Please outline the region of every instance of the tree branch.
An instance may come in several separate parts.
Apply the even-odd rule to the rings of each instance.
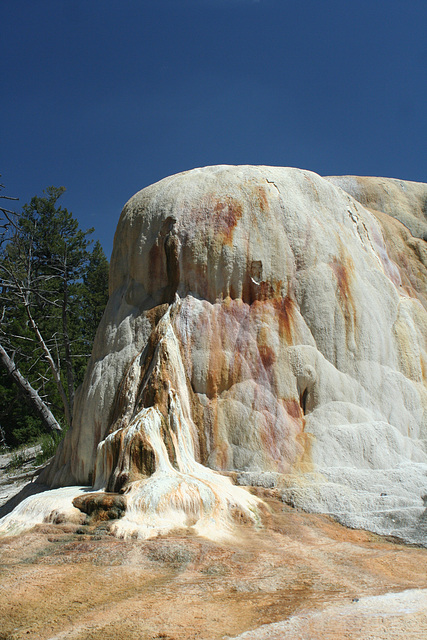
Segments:
[[[40,397],[36,390],[31,385],[22,375],[16,367],[15,363],[8,355],[0,343],[0,365],[6,370],[8,374],[27,400],[29,401],[34,408],[45,426],[52,431],[62,431],[60,426],[47,406]]]

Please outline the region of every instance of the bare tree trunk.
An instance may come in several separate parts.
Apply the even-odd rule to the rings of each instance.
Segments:
[[[34,319],[31,311],[30,298],[31,287],[33,279],[32,268],[32,244],[29,245],[27,257],[26,282],[25,284],[19,281],[13,269],[3,265],[3,269],[7,274],[14,286],[16,295],[20,298],[24,306],[30,325],[34,332],[49,366],[55,383],[63,404],[65,417],[67,424],[71,427],[72,418],[72,414],[66,392],[62,383],[60,372],[60,368],[55,363],[50,350],[47,345],[41,333],[38,325]],[[5,355],[8,359],[7,353],[3,349]],[[29,385],[34,393],[36,391]],[[14,367],[13,361],[11,361]]]
[[[54,361],[50,351],[41,334],[39,328],[32,315],[29,304],[25,301],[25,309],[32,328],[35,333],[41,347],[44,353],[44,356],[50,367],[52,374],[63,404],[65,416],[68,425],[71,426],[72,418],[70,407],[66,393],[61,380],[60,372]]]
[[[0,343],[0,364],[7,372],[40,418],[47,429],[60,432],[63,431],[50,410],[40,397],[36,390],[31,385],[22,375],[16,367],[15,363],[8,355]]]

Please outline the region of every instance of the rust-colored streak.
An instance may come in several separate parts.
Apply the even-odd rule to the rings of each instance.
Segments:
[[[151,308],[145,311],[145,317],[149,320],[151,329],[155,327],[168,309],[168,304],[164,303]]]
[[[276,360],[276,354],[272,348],[266,345],[259,345],[258,348],[259,352],[264,368],[268,369],[272,367]]]
[[[312,472],[315,468],[312,456],[312,448],[314,437],[312,434],[303,431],[297,435],[296,440],[299,445],[300,445],[302,452],[298,457],[294,466],[293,467],[293,471],[297,473],[308,473]]]
[[[229,388],[243,379],[242,372],[243,367],[245,359],[243,349],[243,347],[237,343],[235,352],[230,364],[229,370],[223,371],[222,389]]]
[[[414,274],[413,271],[413,257],[409,252],[399,251],[397,254],[397,264],[401,280],[402,290],[410,297],[420,299],[419,290],[420,289],[421,275],[419,271]]]
[[[337,281],[339,298],[345,321],[347,335],[354,332],[354,330],[356,323],[356,307],[351,292],[352,281],[354,274],[354,265],[352,259],[343,255],[342,255],[340,259],[335,258],[330,264]]]
[[[266,190],[264,187],[260,185],[256,187],[256,194],[258,202],[258,205],[259,209],[263,212],[267,210],[268,210],[269,206],[268,198]]]
[[[207,375],[206,390],[208,397],[212,398],[218,395],[221,391],[221,382],[222,372],[224,365],[224,354],[220,338],[218,335],[214,335],[211,343],[209,357],[209,367]]]
[[[264,420],[264,427],[260,431],[260,435],[264,451],[268,454],[271,459],[278,462],[280,458],[278,443],[277,431],[274,418],[269,412],[263,410]]]
[[[218,470],[224,470],[229,466],[228,445],[225,434],[219,419],[218,410],[218,398],[216,397],[210,400],[209,404],[205,409],[204,415],[205,429],[207,426],[207,432],[209,443],[210,455],[212,456],[209,462],[209,465]]]
[[[277,281],[273,283],[267,281],[263,281],[259,283],[258,297],[257,295],[258,300],[264,301],[273,298],[277,296],[282,284],[282,281]]]
[[[226,444],[220,441],[216,449],[216,465],[215,465],[218,470],[226,470],[229,466],[231,461],[229,460],[228,449]]]
[[[207,456],[207,441],[204,420],[204,408],[198,400],[191,385],[192,384],[187,384],[191,409],[191,414],[196,431],[196,436],[194,444],[196,461],[206,464]]]
[[[209,363],[206,390],[208,397],[212,398],[229,388],[244,377],[243,371],[246,367],[246,353],[249,329],[249,307],[238,301],[228,299],[211,317],[209,347]]]
[[[130,466],[131,476],[131,480],[136,479],[139,475],[148,476],[152,475],[155,471],[156,467],[155,460],[155,456],[151,446],[144,436],[142,434],[132,442],[130,452]]]
[[[426,245],[424,241],[413,237],[406,227],[397,220],[392,218],[388,214],[369,208],[370,212],[376,217],[381,226],[381,233],[375,234],[375,227],[370,229],[374,243],[377,247],[382,248],[384,238],[386,253],[380,251],[380,257],[386,274],[398,288],[401,284],[410,287],[407,292],[411,297],[416,297],[426,309],[427,307],[426,291],[427,279],[427,266],[424,255]]]
[[[260,431],[260,436],[263,448],[268,457],[275,464],[277,472],[288,473],[293,456],[289,448],[289,443],[290,433],[288,425],[277,420],[277,416],[273,415],[269,411],[263,410],[264,422],[264,426]]]
[[[279,328],[279,334],[281,338],[285,340],[287,344],[293,344],[293,331],[294,323],[293,319],[295,311],[295,302],[288,296],[285,297],[273,300],[273,304],[278,314]]]
[[[343,300],[351,302],[350,285],[350,276],[347,265],[342,261],[340,261],[335,258],[331,264],[332,269],[337,279],[340,294]]]
[[[214,205],[213,212],[214,224],[216,231],[222,235],[224,244],[231,244],[234,230],[242,216],[243,211],[241,203],[231,198],[227,198],[222,200],[217,200]]]
[[[156,332],[152,331],[143,352],[136,355],[128,365],[118,386],[110,411],[108,422],[108,428],[102,438],[114,431],[127,425],[124,419],[126,415],[130,416],[130,403],[134,403],[139,394],[134,394],[135,384],[139,389],[142,384],[147,372],[152,359],[157,342],[156,336]],[[155,307],[146,311],[146,316],[150,323],[152,329],[154,329],[166,311],[168,306],[164,304]],[[136,359],[141,359],[141,367],[139,371],[139,379],[135,381],[133,369]]]
[[[287,414],[291,417],[297,420],[301,420],[304,427],[304,415],[301,407],[299,403],[296,399],[289,399],[284,401],[284,404]]]
[[[242,300],[251,306],[255,302],[261,302],[268,301],[272,299],[280,299],[283,285],[283,280],[276,280],[272,282],[268,280],[257,282],[252,278],[249,270],[247,270],[246,277],[243,284],[242,295]]]

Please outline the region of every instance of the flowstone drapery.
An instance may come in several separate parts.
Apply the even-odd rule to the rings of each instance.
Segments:
[[[112,529],[118,536],[137,535],[147,537],[179,527],[189,527],[204,535],[230,535],[235,519],[258,523],[262,502],[239,485],[276,486],[285,501],[304,509],[330,513],[346,524],[426,542],[424,497],[427,493],[426,419],[427,391],[427,253],[425,244],[427,185],[387,179],[342,177],[326,179],[307,171],[286,168],[216,166],[174,175],[140,191],[125,205],[116,232],[110,272],[110,299],[98,331],[85,379],[77,398],[72,430],[41,480],[52,488],[73,485],[81,489],[47,492],[28,499],[1,525],[9,531],[25,520],[26,510],[39,511],[39,518],[81,518],[101,505],[113,520]]]

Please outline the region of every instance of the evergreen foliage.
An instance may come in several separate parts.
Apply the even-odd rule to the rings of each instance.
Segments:
[[[90,348],[98,326],[103,314],[108,298],[108,282],[109,264],[99,241],[96,241],[92,251],[89,256],[87,267],[83,276],[82,303],[82,309],[84,321],[81,334]]]
[[[42,197],[35,196],[17,218],[0,250],[0,297],[2,320],[0,332],[1,343],[19,370],[49,407],[59,424],[71,426],[75,389],[82,381],[97,326],[108,297],[108,263],[99,241],[90,250],[92,229],[83,231],[71,213],[57,204],[65,188],[48,187]],[[24,403],[10,377],[1,369],[0,374],[0,423],[7,446],[15,446],[32,440],[43,431],[42,422],[30,406]]]

